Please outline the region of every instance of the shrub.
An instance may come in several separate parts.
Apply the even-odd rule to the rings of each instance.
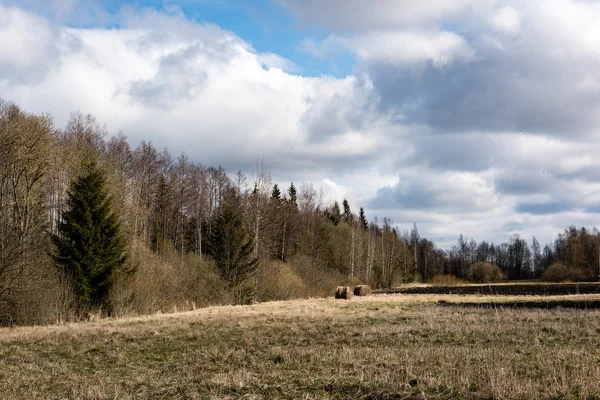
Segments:
[[[257,289],[258,291],[257,296],[259,301],[285,300],[298,298],[307,297],[308,293],[305,283],[295,270],[291,266],[280,261],[265,262],[259,269]]]
[[[580,269],[576,268],[570,268],[561,262],[557,262],[552,264],[549,268],[545,270],[541,277],[541,280],[547,282],[557,282],[576,281],[580,281],[585,279],[585,275]]]
[[[0,308],[0,324],[30,325],[37,324],[45,324],[79,320],[82,315],[77,312],[77,301],[70,277],[57,269],[49,256],[39,255],[36,266],[30,265],[25,267],[21,276],[13,282],[15,288],[8,299],[11,309],[4,312]]]
[[[463,283],[463,281],[459,279],[454,275],[450,274],[445,274],[441,275],[436,275],[432,278],[431,283],[435,286],[450,286],[459,284]]]
[[[164,247],[161,255],[157,255],[140,241],[134,240],[129,252],[129,266],[134,272],[124,272],[118,275],[111,296],[112,308],[117,315],[128,315],[151,314],[159,311],[166,312],[178,310],[186,310],[204,306],[224,304],[232,304],[231,293],[227,290],[225,281],[220,278],[218,270],[212,262],[193,254],[182,256],[169,244]]]
[[[315,261],[308,257],[303,255],[298,255],[289,260],[289,264],[306,285],[306,297],[324,297],[333,295],[337,286],[341,284],[354,285],[360,283],[355,279],[348,279],[347,275],[341,273],[331,268],[324,268]]]
[[[468,272],[469,279],[473,282],[483,283],[498,282],[502,281],[504,277],[501,270],[497,265],[486,262],[477,262],[472,264]]]

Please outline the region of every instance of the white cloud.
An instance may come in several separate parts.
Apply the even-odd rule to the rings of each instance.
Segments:
[[[261,64],[267,68],[276,68],[280,69],[285,72],[297,72],[298,68],[293,62],[285,58],[275,54],[271,53],[267,53],[263,54],[258,54],[258,59]]]
[[[516,35],[519,31],[520,26],[521,22],[520,20],[520,16],[517,10],[512,7],[508,6],[504,6],[497,10],[493,16],[491,21],[495,28],[502,32],[507,33],[512,35]]]
[[[344,37],[336,35],[331,35],[319,42],[311,38],[304,40],[300,48],[316,57],[323,58],[336,55],[342,51],[349,51],[353,53],[364,63],[375,63],[390,64],[400,67],[404,67],[429,62],[437,68],[443,68],[455,62],[467,62],[475,58],[475,52],[463,37],[453,32],[443,31],[437,32],[433,31],[425,32],[399,31],[377,31],[369,33]]]
[[[356,89],[355,78],[339,79],[331,77],[313,78],[290,74],[291,64],[278,55],[257,53],[248,43],[231,33],[213,25],[201,25],[187,19],[179,13],[168,15],[149,10],[139,14],[127,9],[122,15],[122,29],[82,29],[54,26],[46,21],[46,25],[58,33],[54,36],[58,48],[63,48],[65,38],[74,38],[80,46],[41,55],[39,63],[52,65],[35,84],[25,83],[10,77],[3,82],[2,96],[14,101],[33,112],[52,112],[59,126],[64,126],[72,110],[92,113],[101,121],[107,122],[110,130],[122,129],[135,145],[139,140],[151,140],[160,148],[167,145],[174,154],[183,151],[204,164],[215,165],[222,164],[232,169],[250,169],[261,158],[275,169],[317,168],[319,175],[309,174],[317,182],[344,163],[349,171],[361,168],[369,162],[382,144],[375,135],[369,135],[346,120],[352,117],[352,112],[362,112],[371,133],[377,133],[376,118],[362,111],[367,93]],[[347,107],[337,118],[335,132],[318,131],[321,118],[326,118],[335,103]],[[357,103],[346,106],[345,101],[353,95]],[[27,12],[19,11],[23,16],[30,17]],[[12,61],[18,55],[6,57]]]
[[[358,60],[353,73],[345,78],[300,76],[301,68],[277,54],[256,52],[247,41],[216,25],[194,23],[176,7],[166,14],[150,10],[125,9],[112,18],[119,21],[119,29],[80,29],[57,24],[20,8],[0,6],[0,95],[33,112],[51,112],[61,127],[74,109],[92,113],[113,132],[121,128],[134,145],[141,139],[152,140],[159,149],[167,145],[174,154],[183,151],[200,163],[250,171],[261,159],[272,168],[274,179],[281,183],[310,181],[323,188],[327,198],[341,200],[346,196],[354,209],[369,204],[367,216],[388,216],[407,229],[416,220],[422,233],[444,245],[453,244],[459,233],[479,239],[505,241],[511,233],[536,234],[546,241],[571,223],[600,224],[600,166],[598,138],[600,119],[600,33],[597,28],[600,6],[594,2],[569,0],[523,1],[379,1],[366,8],[363,1],[310,1],[280,0],[304,23],[328,28],[330,34],[325,40],[305,39],[302,48],[321,58],[335,58],[339,52],[352,52]],[[82,4],[62,2],[66,14]]]
[[[452,32],[421,33],[407,32],[382,32],[372,33],[356,38],[350,42],[349,47],[362,59],[367,62],[379,62],[400,65],[408,65],[430,61],[435,67],[440,68],[451,64],[456,61],[468,61],[474,57],[474,52],[462,37]]]
[[[45,19],[13,7],[0,7],[0,72],[5,75],[22,77],[37,70],[43,69],[44,63],[49,59],[54,59],[59,51],[57,43],[58,31]]]

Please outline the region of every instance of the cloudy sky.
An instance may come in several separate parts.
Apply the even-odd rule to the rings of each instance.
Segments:
[[[0,0],[0,98],[16,102],[29,112],[51,112],[58,127],[64,126],[72,110],[93,114],[113,133],[122,130],[134,146],[141,140],[151,140],[159,149],[168,146],[172,153],[186,152],[195,162],[249,172],[263,160],[281,184],[311,182],[330,198],[348,198],[354,209],[364,205],[368,216],[390,216],[402,229],[417,222],[421,233],[447,248],[461,234],[481,240],[505,241],[513,234],[548,241],[569,225],[600,226],[600,23],[600,2],[589,0],[255,0],[135,0]]]

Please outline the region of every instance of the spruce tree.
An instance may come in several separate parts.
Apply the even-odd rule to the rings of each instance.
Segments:
[[[72,278],[79,305],[81,312],[92,308],[101,307],[109,311],[107,301],[113,278],[115,272],[123,267],[126,259],[124,253],[125,244],[120,234],[120,224],[117,217],[111,210],[111,202],[106,192],[104,176],[95,163],[91,163],[86,169],[85,173],[72,183],[67,200],[68,209],[63,214],[58,229],[58,234],[53,236],[53,241],[56,247],[56,251],[54,255],[55,262]]]
[[[229,202],[225,202],[221,207],[214,225],[210,238],[210,253],[214,260],[223,278],[227,283],[228,287],[233,290],[237,289],[241,284],[254,274],[258,267],[258,259],[252,256],[254,246],[252,239],[247,237],[241,216]]]
[[[359,216],[360,224],[364,231],[368,229],[368,222],[366,218],[364,209],[365,208],[361,207],[359,212]]]
[[[351,223],[353,218],[352,213],[350,208],[349,203],[347,199],[344,199],[343,202],[343,218],[345,222],[350,223]]]
[[[276,200],[280,200],[281,198],[281,193],[279,188],[277,184],[274,184],[272,192],[272,199]]]
[[[292,204],[296,209],[297,207],[297,191],[292,181],[288,190],[288,194],[290,199],[290,204]]]
[[[155,251],[160,254],[163,250],[165,244],[168,239],[168,226],[172,216],[169,213],[170,204],[172,204],[170,193],[171,189],[164,175],[160,174],[155,197],[155,203],[152,211],[154,217],[152,234],[151,235],[151,248]]]
[[[335,200],[333,207],[330,209],[326,209],[326,215],[332,223],[336,226],[339,224],[342,218],[340,207],[338,202],[336,201]]]

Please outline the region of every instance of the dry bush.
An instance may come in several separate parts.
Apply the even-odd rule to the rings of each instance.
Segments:
[[[368,285],[357,285],[354,289],[353,294],[356,296],[367,296],[372,294],[372,290],[370,286]]]
[[[504,276],[500,268],[496,265],[491,263],[485,262],[477,262],[473,263],[469,269],[468,274],[469,279],[473,282],[482,283],[499,282],[504,280]]]
[[[283,300],[313,297],[325,297],[333,295],[338,285],[349,286],[353,287],[362,283],[358,277],[349,277],[333,269],[322,267],[306,256],[297,256],[288,263],[283,263],[279,261],[273,261],[263,262],[257,276],[257,291],[259,301]]]
[[[118,275],[111,294],[111,299],[114,315],[134,315],[154,313],[160,311],[165,312],[177,310],[186,310],[209,305],[227,304],[231,303],[231,294],[227,292],[225,284],[221,279],[212,263],[196,255],[189,255],[181,256],[172,248],[165,248],[161,255],[157,255],[140,242],[136,241],[131,245],[129,263],[132,270]]]
[[[337,286],[341,283],[351,285],[361,283],[354,278],[349,280],[347,276],[335,270],[324,267],[305,255],[300,255],[290,259],[289,264],[306,285],[308,297],[325,297],[333,295]]]
[[[25,268],[22,275],[16,280],[8,303],[10,307],[8,313],[10,320],[5,322],[18,325],[38,325],[71,321],[76,321],[80,319],[76,308],[76,298],[70,281],[67,276],[59,271],[47,255],[40,255],[37,263],[29,265]]]
[[[352,277],[347,277],[342,281],[343,283],[343,285],[353,287],[360,285],[362,285],[363,282],[358,277],[354,276]]]
[[[437,286],[451,286],[458,285],[464,283],[464,281],[451,274],[444,274],[442,275],[436,275],[432,278],[431,283],[432,285]]]
[[[580,281],[585,279],[585,275],[580,269],[574,268],[570,268],[560,262],[556,262],[549,267],[541,276],[540,280],[547,282],[567,282]]]
[[[301,298],[308,296],[308,290],[303,280],[291,266],[280,261],[270,261],[261,264],[257,278],[257,293],[259,301],[285,300]]]
[[[353,296],[351,288],[348,286],[338,286],[336,289],[334,296],[337,299],[341,299],[350,300]]]

